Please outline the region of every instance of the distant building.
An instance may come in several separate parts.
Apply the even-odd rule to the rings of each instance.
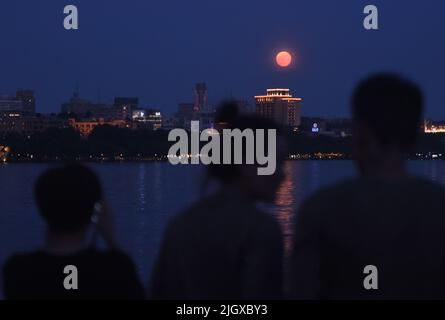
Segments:
[[[301,117],[301,123],[300,121],[299,131],[303,132],[312,133],[322,133],[327,131],[327,120],[319,117]]]
[[[95,120],[87,120],[77,121],[72,118],[68,120],[68,124],[72,127],[79,132],[82,137],[86,137],[91,134],[95,127],[103,125],[107,125],[114,126],[121,128],[132,128],[132,125],[128,121],[120,119],[116,120],[110,120],[108,121],[102,118]]]
[[[348,119],[340,118],[328,119],[317,117],[301,117],[301,124],[299,128],[299,131],[307,133],[326,135],[337,137],[346,137],[352,135],[352,120]]]
[[[155,130],[157,130],[161,128],[162,126],[162,115],[160,111],[159,110],[149,109],[148,108],[146,117],[146,121],[149,125],[149,128]]]
[[[192,118],[194,113],[195,113],[194,108],[194,103],[179,103],[178,106],[178,110],[177,114],[178,118]]]
[[[49,128],[66,128],[68,124],[67,120],[58,117],[54,115],[23,115],[19,113],[15,112],[2,112],[0,115],[0,133],[4,135],[4,134],[8,133],[13,132],[29,136],[46,130]]]
[[[23,104],[21,100],[16,98],[17,97],[5,96],[0,96],[0,111],[2,112],[17,111],[19,112],[23,110]]]
[[[35,113],[35,98],[32,90],[18,90],[15,96],[0,96],[0,112],[6,112],[15,111],[20,113],[25,114],[31,115]]]
[[[171,130],[179,127],[183,124],[178,123],[178,121],[177,117],[163,117],[162,121],[162,125],[161,129],[164,130]]]
[[[22,101],[22,103],[23,111],[29,114],[34,114],[35,112],[36,106],[36,102],[33,91],[31,90],[18,90],[16,93],[16,97]]]
[[[198,120],[199,122],[200,130],[209,129],[215,128],[214,127],[214,125],[215,111],[209,110],[207,111],[205,111],[199,112],[197,121]],[[190,127],[190,122],[188,125],[188,130]]]
[[[140,121],[144,120],[146,114],[146,110],[144,109],[134,109],[132,113],[132,120],[135,121]]]
[[[424,120],[423,127],[423,132],[426,133],[430,134],[441,133],[445,133],[445,121],[436,121]]]
[[[280,126],[291,129],[295,129],[299,127],[300,123],[300,111],[302,98],[292,97],[289,89],[267,89],[266,95],[255,96],[256,113],[267,118],[274,120]]]
[[[0,145],[0,162],[6,162],[7,160],[7,156],[10,151],[10,147],[6,146],[4,146]]]
[[[138,109],[139,99],[135,97],[115,97],[114,102],[114,107],[116,111],[116,118],[119,119],[131,119],[134,110]]]
[[[136,109],[138,110],[133,110],[132,117],[134,128],[141,129],[159,130],[162,126],[162,116],[160,110],[150,109]]]
[[[87,100],[83,99],[79,97],[78,91],[74,92],[69,101],[70,102],[63,103],[61,106],[61,112],[69,114],[69,113],[73,113],[80,116],[92,111],[92,103]]]
[[[85,99],[80,98],[78,92],[74,92],[72,96],[68,102],[62,104],[61,109],[62,113],[70,114],[74,114],[82,119],[92,119],[97,118],[112,119],[116,118],[117,111],[111,106],[105,104],[97,103],[93,103]]]
[[[195,86],[195,96],[194,111],[197,112],[203,111],[202,112],[208,111],[208,99],[207,88],[206,83],[202,82],[203,83],[197,83]]]
[[[106,104],[92,104],[90,109],[84,116],[84,118],[89,119],[102,119],[100,118],[107,120],[120,119],[120,115],[118,110],[116,110],[113,106]]]
[[[178,110],[175,115],[175,119],[173,122],[178,126],[186,129],[190,129],[191,121],[199,121],[200,129],[213,128],[213,122],[215,111],[208,105],[208,96],[206,83],[197,83],[195,86],[195,101],[192,103],[180,103],[178,106]],[[164,125],[163,128],[167,128],[167,125]]]
[[[352,135],[352,119],[346,118],[333,118],[335,119],[330,119],[326,120],[326,130],[333,133],[334,135],[342,137],[346,137]]]

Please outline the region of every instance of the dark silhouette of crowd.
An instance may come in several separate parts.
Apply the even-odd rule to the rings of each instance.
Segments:
[[[445,217],[442,212],[442,201],[445,197],[445,186],[410,175],[406,167],[406,155],[415,144],[423,111],[423,95],[416,84],[396,74],[382,73],[366,78],[358,84],[352,96],[353,140],[354,158],[358,173],[357,177],[317,191],[304,200],[295,213],[293,248],[289,260],[285,260],[282,231],[274,216],[262,210],[258,203],[272,203],[284,177],[283,164],[287,155],[286,134],[272,121],[253,114],[241,114],[234,102],[224,102],[216,114],[215,129],[272,130],[277,133],[275,145],[262,141],[264,149],[276,154],[276,169],[273,175],[259,175],[257,170],[265,164],[258,161],[240,164],[222,163],[225,156],[233,160],[234,152],[220,152],[220,162],[207,165],[207,179],[217,186],[216,191],[199,200],[173,218],[166,229],[148,287],[144,290],[133,263],[118,245],[113,227],[113,217],[97,177],[89,168],[81,164],[70,164],[49,169],[40,176],[35,185],[35,201],[45,225],[45,240],[42,249],[28,253],[20,253],[10,256],[3,267],[5,299],[138,299],[175,300],[376,299],[445,299],[443,272],[445,259]],[[107,245],[106,251],[98,249],[95,242],[100,236]],[[76,270],[65,272],[67,266],[74,266]]]

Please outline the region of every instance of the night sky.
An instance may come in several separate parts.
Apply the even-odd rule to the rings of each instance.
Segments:
[[[81,96],[96,102],[100,88],[102,102],[111,103],[114,96],[138,96],[143,107],[156,107],[169,114],[176,110],[178,102],[193,101],[194,82],[204,81],[208,84],[210,102],[214,104],[228,96],[252,100],[253,95],[262,94],[270,87],[289,87],[295,95],[303,97],[302,115],[340,117],[348,115],[349,98],[355,82],[370,72],[385,70],[399,71],[419,82],[424,89],[427,100],[427,116],[445,120],[445,24],[444,20],[445,0],[365,0],[306,0],[180,0],[168,1],[140,0],[112,1],[108,0],[56,1],[15,0],[0,2],[0,94],[14,94],[18,88],[30,88],[36,92],[38,112],[58,112],[61,103],[68,100],[78,81]],[[366,31],[363,27],[363,8],[368,4],[374,4],[379,8],[380,31]],[[63,7],[68,4],[75,4],[79,10],[79,30],[68,31],[63,28]],[[274,63],[274,55],[281,49],[288,49],[296,55],[297,63],[287,70],[279,69]]]

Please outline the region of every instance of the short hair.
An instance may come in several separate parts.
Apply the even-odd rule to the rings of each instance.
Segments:
[[[404,148],[409,148],[414,144],[420,127],[420,121],[422,114],[422,109],[423,99],[422,92],[416,84],[398,75],[389,73],[382,73],[371,76],[359,83],[354,92],[352,102],[352,109],[353,119],[359,124],[365,125],[369,128],[379,144],[383,146],[396,146]]]
[[[215,116],[214,121],[216,124],[221,123],[229,123],[231,122],[239,116],[240,112],[239,107],[236,101],[234,100],[224,100],[218,107],[215,113]]]
[[[58,167],[47,170],[39,177],[35,185],[35,196],[37,205],[41,215],[52,232],[61,233],[67,233],[79,230],[89,224],[94,210],[95,203],[102,199],[102,192],[100,183],[97,177],[91,170],[84,166],[79,164],[70,164],[62,167]]]

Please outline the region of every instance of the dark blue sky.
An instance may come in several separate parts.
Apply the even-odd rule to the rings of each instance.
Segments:
[[[365,0],[266,0],[151,0],[101,1],[97,0],[65,1],[26,1],[16,0],[0,2],[0,94],[13,94],[17,88],[30,88],[36,91],[38,110],[42,112],[59,111],[60,105],[70,97],[78,80],[82,97],[96,101],[99,87],[103,102],[112,102],[113,96],[138,96],[143,106],[158,107],[168,114],[176,110],[178,102],[193,100],[194,82],[207,81],[210,100],[213,104],[230,95],[251,100],[253,95],[263,93],[268,87],[290,87],[295,94],[304,98],[302,114],[335,117],[348,115],[349,95],[355,82],[368,73],[383,70],[400,71],[419,82],[424,89],[427,100],[427,117],[445,118],[445,27],[443,19],[445,4],[444,0]],[[363,9],[366,4],[378,5],[380,16],[380,31],[367,31],[362,27]],[[66,31],[63,27],[63,7],[67,4],[76,4],[79,10],[79,31]],[[297,64],[286,70],[280,70],[274,64],[274,56],[279,49],[289,49],[297,55]]]

